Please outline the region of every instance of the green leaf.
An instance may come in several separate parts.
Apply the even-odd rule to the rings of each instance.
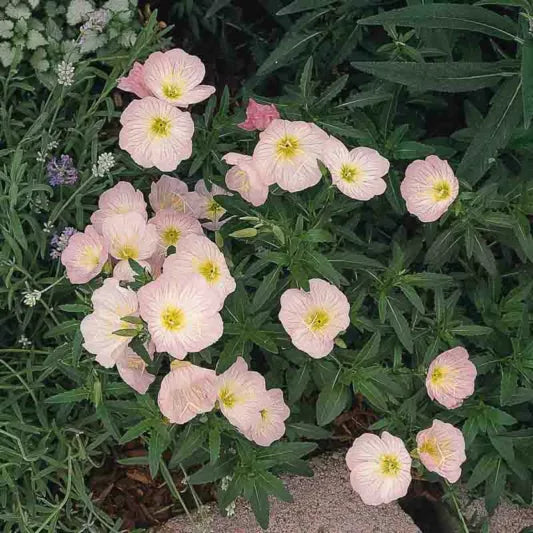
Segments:
[[[486,483],[485,500],[485,505],[488,512],[492,513],[496,507],[504,490],[506,482],[508,470],[501,458],[499,458],[496,466]]]
[[[211,17],[216,14],[219,10],[226,6],[230,4],[232,0],[213,0],[211,5],[207,11],[205,15],[206,19]]]
[[[462,160],[457,170],[458,177],[473,185],[488,171],[498,151],[505,148],[523,115],[523,108],[521,98],[521,81],[519,76],[506,81],[501,85],[491,101],[491,106],[489,111],[464,155]]]
[[[281,500],[289,503],[293,501],[292,495],[288,491],[281,480],[266,470],[263,470],[255,472],[255,478],[263,490]]]
[[[258,524],[264,529],[268,529],[269,519],[269,503],[267,493],[260,485],[258,480],[251,478],[253,479],[246,479],[244,487],[244,496],[249,502]]]
[[[202,446],[206,438],[206,433],[207,431],[205,426],[199,426],[195,427],[189,424],[188,424],[176,443],[175,446],[175,450],[170,460],[169,465],[171,469],[177,466],[186,459],[188,458]]]
[[[316,414],[317,424],[320,426],[326,425],[332,421],[342,412],[350,398],[349,390],[344,384],[337,384],[331,388],[323,389],[319,394],[316,405]]]
[[[352,108],[360,108],[373,105],[387,101],[393,97],[390,93],[381,93],[374,91],[363,91],[352,95],[344,102],[336,106],[336,110],[337,109],[345,107]]]
[[[327,257],[316,251],[311,250],[307,250],[305,257],[308,264],[319,274],[335,285],[340,285],[341,281],[341,276],[332,265]]]
[[[56,394],[45,399],[45,403],[54,404],[67,403],[78,402],[82,400],[88,400],[91,395],[90,391],[85,388],[76,389]]]
[[[287,369],[287,378],[288,398],[291,405],[298,401],[302,395],[309,381],[310,377],[308,366],[305,365],[297,369]]]
[[[157,476],[163,453],[166,449],[169,443],[169,436],[166,428],[158,427],[153,429],[153,430],[148,443],[148,461],[150,473],[153,479]]]
[[[471,490],[487,479],[496,468],[500,460],[498,456],[494,453],[490,453],[484,455],[478,462],[475,467],[466,485],[467,489]]]
[[[315,9],[326,6],[335,2],[337,0],[294,0],[293,2],[278,11],[276,15],[280,16],[302,12],[309,10]]]
[[[300,437],[312,439],[326,439],[331,436],[331,432],[326,430],[323,428],[315,425],[302,422],[292,423],[287,424],[287,428],[292,430],[296,432]]]
[[[432,63],[404,62],[352,62],[351,65],[357,69],[372,75],[378,78],[415,88],[419,90],[431,90],[443,92],[458,92],[471,91],[495,85],[504,77],[517,70],[518,64],[513,61],[502,61],[498,62],[454,62]]]
[[[193,485],[209,483],[219,479],[234,472],[235,467],[238,457],[232,456],[228,458],[221,458],[215,463],[206,465],[189,477],[189,483]]]
[[[384,397],[383,392],[379,390],[377,386],[368,379],[360,378],[356,375],[354,378],[353,383],[354,393],[360,392],[370,403],[374,407],[380,410],[384,411],[388,411],[388,407]]]
[[[398,144],[394,150],[393,155],[394,159],[399,159],[412,160],[418,158],[423,158],[434,153],[435,151],[434,147],[429,145],[424,144],[419,142],[411,141],[405,141]]]
[[[533,262],[533,238],[531,234],[530,225],[529,221],[526,216],[519,213],[516,214],[515,222],[513,225],[513,232],[519,243],[522,250],[530,262]]]
[[[512,403],[512,398],[516,390],[518,385],[517,383],[518,377],[515,371],[511,368],[506,367],[502,367],[501,372],[500,399],[500,403],[504,406]]]
[[[320,107],[326,104],[335,98],[342,90],[345,86],[348,80],[349,76],[347,75],[343,75],[332,83],[327,87],[323,90],[322,95],[319,100],[315,103],[315,107]]]
[[[152,428],[154,421],[150,419],[145,419],[140,422],[134,426],[128,429],[124,435],[119,439],[119,444],[124,444],[129,442],[137,438]]]
[[[311,55],[306,62],[300,79],[300,89],[302,97],[305,102],[309,99],[310,93],[311,82],[313,67],[313,58]]]
[[[386,297],[387,311],[387,315],[392,326],[396,334],[405,348],[412,354],[413,349],[413,342],[410,327],[407,321],[401,312],[393,303],[391,298]]]
[[[210,461],[213,465],[218,459],[220,454],[221,436],[218,428],[212,428],[209,432],[209,436],[208,441],[209,443]]]
[[[381,337],[379,332],[375,332],[369,340],[365,344],[362,349],[358,352],[354,359],[353,365],[356,367],[367,363],[373,359],[378,355],[380,345]]]
[[[464,336],[481,336],[490,334],[492,332],[492,328],[486,326],[470,325],[460,325],[450,329],[450,332],[455,335]]]
[[[255,293],[252,301],[251,312],[255,313],[262,308],[265,303],[271,298],[275,291],[279,278],[281,270],[281,266],[277,266],[274,270],[264,277],[261,283]]]
[[[497,273],[496,263],[493,254],[491,250],[487,245],[485,241],[477,231],[473,230],[471,233],[472,238],[473,250],[473,255],[477,260],[487,271],[491,276],[495,276]]]
[[[65,312],[70,313],[79,313],[88,314],[92,311],[90,306],[83,304],[64,304],[59,306],[59,309]]]
[[[388,11],[372,16],[358,20],[358,24],[367,25],[381,25],[390,24],[418,28],[437,28],[477,32],[507,40],[515,40],[518,29],[515,23],[510,19],[478,6],[456,4],[436,3],[430,4],[414,5]]]
[[[257,452],[256,457],[257,459],[263,467],[267,468],[271,466],[283,464],[299,458],[310,453],[317,448],[317,444],[313,442],[277,442],[266,448],[262,449]]]
[[[406,284],[400,284],[399,287],[402,292],[413,306],[422,314],[426,313],[425,312],[425,308],[423,303],[415,289],[411,286]]]
[[[524,127],[526,130],[529,126],[533,117],[533,37],[527,36],[522,47],[521,72],[523,86],[522,90],[524,121]]]

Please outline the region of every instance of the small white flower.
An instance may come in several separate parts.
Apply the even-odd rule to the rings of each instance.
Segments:
[[[24,348],[26,348],[31,347],[32,343],[23,333],[19,338],[18,341],[19,344]]]
[[[43,228],[43,233],[49,234],[52,230],[54,226],[53,226],[52,222],[48,221],[44,223]]]
[[[41,291],[37,290],[31,290],[28,288],[22,292],[23,296],[23,302],[26,306],[30,307],[34,307],[41,298],[42,294]]]
[[[65,86],[71,86],[74,81],[74,75],[75,69],[73,65],[67,61],[63,60],[62,62],[57,65],[56,70],[57,76],[57,80],[58,84]]]
[[[235,501],[232,501],[225,509],[226,515],[227,517],[231,517],[235,515]]]
[[[53,140],[49,142],[47,146],[47,151],[50,151],[58,147],[58,141]]]
[[[98,177],[103,177],[112,169],[115,164],[115,159],[112,153],[106,152],[100,155],[96,164],[94,164],[92,168],[92,172],[93,176]]]
[[[39,150],[37,153],[36,160],[38,162],[44,162],[46,159],[46,152],[43,152]]]
[[[233,478],[233,476],[229,475],[225,476],[221,479],[221,484],[220,486],[221,490],[226,491],[228,487],[230,482]]]

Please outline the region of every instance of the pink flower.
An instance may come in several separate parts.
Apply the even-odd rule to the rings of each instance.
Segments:
[[[120,120],[122,128],[119,134],[119,147],[127,151],[138,165],[147,168],[154,166],[162,171],[172,171],[176,169],[180,162],[189,158],[192,153],[192,137],[194,130],[194,124],[190,113],[181,111],[167,103],[150,96],[131,102],[122,114]]]
[[[190,276],[199,275],[205,282],[210,292],[218,298],[218,309],[222,308],[226,296],[235,290],[236,284],[228,269],[225,258],[218,246],[205,236],[189,235],[179,240],[176,247],[176,253],[169,256],[164,263],[163,270],[164,274],[180,280],[187,280]]]
[[[180,213],[192,214],[192,208],[189,204],[189,195],[187,185],[181,180],[164,174],[157,182],[152,183],[151,187],[151,191],[149,195],[149,201],[152,208],[156,213],[161,210],[166,209],[172,209]]]
[[[177,246],[179,241],[189,235],[204,235],[201,224],[196,219],[189,215],[177,212],[172,209],[165,209],[160,211],[148,222],[156,227],[159,240],[159,249],[160,253],[165,254],[169,246]]]
[[[146,321],[153,341],[158,352],[167,352],[172,356],[179,359],[184,359],[188,352],[199,352],[214,343],[222,336],[223,328],[222,320],[218,310],[220,309],[218,295],[209,289],[204,280],[196,276],[192,276],[182,279],[174,279],[170,276],[162,275],[158,279],[143,286],[138,292],[139,305],[141,317]]]
[[[220,220],[227,211],[217,203],[213,196],[222,195],[232,195],[221,187],[212,184],[210,192],[207,188],[204,180],[199,180],[195,186],[195,191],[189,195],[189,201],[195,216],[199,219],[206,219],[212,222],[209,224],[203,224],[205,228],[215,231],[219,229],[225,222]]]
[[[141,98],[152,96],[152,93],[146,85],[144,81],[144,66],[136,61],[127,76],[119,78],[117,87],[124,91],[130,92]]]
[[[285,426],[284,421],[290,416],[290,410],[284,401],[282,389],[270,389],[263,394],[260,401],[260,417],[254,419],[253,423],[248,430],[244,432],[245,436],[250,440],[252,440],[261,446],[269,446],[275,441],[280,439],[285,433]]]
[[[228,153],[222,159],[230,165],[235,165],[226,173],[225,180],[228,189],[239,192],[243,199],[255,206],[259,206],[265,203],[268,195],[269,189],[259,168],[254,162],[252,157],[235,153]]]
[[[116,366],[119,374],[123,381],[140,394],[145,394],[151,384],[155,380],[155,376],[146,371],[146,365],[141,357],[134,352],[129,346],[124,353],[116,362]],[[153,347],[149,351],[150,357],[153,358]]]
[[[130,329],[134,326],[121,319],[127,316],[136,316],[138,307],[137,296],[133,290],[120,287],[118,280],[110,278],[105,280],[102,287],[95,290],[92,296],[93,312],[84,318],[80,325],[81,332],[84,339],[84,348],[90,353],[96,355],[96,361],[106,368],[112,367],[120,358],[124,356],[131,338],[114,334],[114,332],[123,329]]]
[[[358,493],[364,503],[368,505],[378,505],[391,502],[406,495],[411,479],[411,458],[402,440],[384,431],[380,437],[370,433],[366,433],[356,439],[346,456],[346,463],[351,472],[350,481],[354,491]]]
[[[405,172],[405,177],[400,186],[400,192],[406,202],[407,210],[412,214],[416,216],[423,222],[433,222],[440,218],[447,210],[458,195],[459,183],[447,161],[443,160],[436,156],[432,155],[423,160],[417,160],[409,164]]]
[[[386,182],[381,178],[388,173],[390,163],[375,150],[363,147],[355,148],[350,151],[337,138],[331,137],[325,145],[322,160],[331,173],[333,183],[344,194],[354,199],[366,201],[375,196],[383,194],[386,188]]]
[[[251,431],[251,427],[259,424],[261,416],[260,412],[263,404],[263,397],[266,393],[265,380],[258,372],[248,370],[248,366],[242,357],[238,357],[235,363],[227,370],[216,378],[215,384],[219,406],[222,413],[228,420],[232,424],[244,433]]]
[[[131,212],[136,212],[143,216],[144,220],[147,220],[146,205],[142,192],[134,188],[129,182],[121,181],[113,187],[101,194],[98,203],[99,209],[92,214],[91,218],[91,222],[98,233],[102,234],[102,228],[108,218],[117,214],[125,214]]]
[[[184,424],[192,419],[198,414],[210,412],[214,408],[216,400],[215,381],[216,375],[214,371],[197,366],[185,361],[171,361],[171,372],[163,378],[158,397],[158,404],[162,413],[171,423]]]
[[[309,283],[311,291],[307,292],[301,289],[288,289],[281,295],[281,309],[279,313],[279,319],[296,347],[314,358],[324,357],[330,353],[334,346],[334,340],[339,333],[347,328],[350,322],[349,315],[350,306],[346,297],[341,291],[331,284],[321,279],[311,279]]]
[[[446,351],[437,356],[430,364],[426,378],[426,386],[429,397],[449,409],[453,409],[462,405],[464,399],[473,394],[477,372],[475,365],[469,359],[469,355],[466,349],[462,347],[457,347]]]
[[[155,226],[146,222],[143,216],[135,212],[130,213],[115,215],[107,219],[102,229],[103,237],[111,255],[118,260],[124,260],[133,259],[137,261],[147,259],[151,257],[157,249],[158,239],[157,230]]]
[[[297,192],[315,185],[320,181],[321,175],[317,160],[322,157],[324,144],[328,139],[328,135],[314,124],[300,121],[291,121],[276,119],[259,135],[260,139],[253,153],[254,162],[261,169],[269,184],[276,183],[282,188],[290,192]]]
[[[135,278],[135,273],[129,264],[129,260],[120,260],[115,266],[113,270],[113,277],[119,281],[133,282]],[[137,261],[139,265],[145,269],[150,273],[152,272],[152,267],[150,263],[146,261],[141,260]]]
[[[175,106],[183,107],[200,102],[208,98],[216,89],[212,86],[200,84],[205,75],[205,66],[198,57],[190,55],[181,49],[173,49],[166,52],[154,52],[149,56],[144,65],[144,82],[154,96]]]
[[[279,119],[280,115],[275,105],[273,104],[269,104],[265,105],[257,103],[253,98],[249,98],[248,105],[246,111],[246,120],[237,126],[247,131],[260,130],[265,130],[274,119]]]
[[[417,450],[421,461],[428,470],[437,473],[446,479],[451,483],[458,481],[461,475],[461,464],[466,461],[465,448],[465,441],[462,433],[459,429],[448,423],[441,422],[440,420],[434,420],[431,428],[426,429],[418,433],[416,438],[417,444]]]
[[[61,262],[65,266],[67,276],[72,284],[82,284],[88,282],[100,273],[108,257],[108,249],[100,235],[94,229],[92,225],[86,227],[84,232],[78,232],[72,235],[69,240],[67,246],[61,255]]]

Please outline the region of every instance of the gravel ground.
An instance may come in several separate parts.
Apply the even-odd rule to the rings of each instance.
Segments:
[[[419,529],[415,525],[412,520],[396,503],[375,507],[365,505],[353,491],[349,483],[349,473],[341,454],[319,456],[313,460],[311,465],[315,473],[313,478],[289,476],[285,478],[286,485],[294,498],[294,503],[285,503],[271,498],[270,533],[418,533]],[[202,524],[199,516],[194,527],[185,516],[176,517],[159,529],[159,533],[257,533],[261,532],[249,507],[244,501],[238,501],[236,507],[236,515],[230,518],[221,517],[214,505],[208,506],[207,519]]]
[[[504,500],[498,507],[492,516],[489,521],[489,529],[490,533],[519,533],[526,527],[533,527],[533,508],[520,507]],[[477,521],[481,520],[487,516],[483,500],[479,499],[467,506],[464,512],[466,519],[471,520],[474,516]]]

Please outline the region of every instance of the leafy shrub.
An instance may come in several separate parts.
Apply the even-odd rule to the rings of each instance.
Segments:
[[[100,368],[82,351],[78,320],[90,311],[91,285],[75,287],[75,300],[57,262],[47,261],[47,221],[58,227],[84,228],[100,194],[116,179],[129,179],[145,193],[159,172],[139,169],[125,153],[114,152],[117,162],[110,175],[90,177],[98,155],[113,148],[117,132],[108,121],[119,116],[110,93],[125,65],[145,56],[152,45],[154,21],[144,31],[132,51],[107,74],[101,96],[94,96],[91,75],[103,76],[89,61],[75,73],[80,95],[56,87],[43,111],[28,101],[18,106],[15,124],[3,104],[4,154],[10,159],[3,172],[3,309],[2,342],[11,347],[22,333],[31,338],[32,347],[4,348],[2,378],[8,391],[2,412],[8,462],[1,493],[8,510],[2,519],[27,528],[50,527],[70,513],[71,529],[95,519],[110,523],[89,501],[83,478],[90,467],[83,460],[98,461],[116,445],[140,437],[148,444],[148,457],[137,459],[173,486],[168,469],[202,467],[189,476],[189,484],[217,481],[222,510],[240,493],[249,498],[261,526],[268,524],[268,495],[290,499],[276,475],[282,472],[309,473],[303,457],[330,435],[327,426],[359,397],[381,417],[370,430],[387,430],[415,449],[414,436],[436,417],[463,429],[467,458],[462,479],[475,494],[482,488],[488,510],[493,510],[503,492],[522,503],[531,504],[531,388],[533,352],[530,325],[531,263],[533,259],[531,176],[531,36],[529,30],[531,7],[527,1],[495,8],[455,4],[412,5],[376,14],[376,9],[354,1],[295,1],[278,11],[279,25],[270,32],[279,42],[272,48],[264,29],[280,5],[268,1],[257,32],[242,10],[225,2],[210,3],[209,10],[189,2],[178,3],[174,15],[187,23],[191,47],[198,46],[206,26],[220,39],[226,59],[237,53],[225,30],[238,24],[258,66],[234,102],[227,88],[209,99],[202,114],[196,115],[192,158],[179,166],[177,174],[191,185],[201,178],[224,187],[224,153],[235,151],[251,154],[258,137],[236,127],[244,115],[235,104],[251,93],[268,94],[274,86],[275,102],[284,119],[311,121],[349,145],[373,147],[392,162],[385,194],[366,202],[353,201],[332,188],[326,173],[317,186],[292,195],[273,188],[266,204],[256,209],[236,195],[216,197],[232,218],[215,234],[238,285],[223,309],[224,335],[218,343],[190,357],[193,362],[223,372],[242,354],[264,375],[269,387],[282,387],[291,410],[285,439],[265,449],[252,445],[213,412],[181,426],[165,424],[154,400],[157,385],[137,397],[112,371]],[[306,287],[310,278],[322,278],[341,288],[351,304],[351,325],[328,357],[315,360],[294,348],[278,320],[279,296],[289,287]],[[431,154],[448,159],[460,181],[460,196],[440,221],[424,225],[408,214],[399,189],[406,163]],[[467,348],[477,369],[476,391],[461,407],[447,411],[428,399],[424,382],[429,363],[443,350],[460,345]],[[44,164],[34,165],[35,155],[24,148],[34,142],[44,152],[57,130],[63,153],[72,153],[82,179],[75,189],[60,188],[47,206],[52,191],[45,183]],[[18,102],[29,86],[15,75],[4,86],[5,94]],[[23,292],[36,290],[43,291],[34,308],[23,304]],[[168,372],[168,358],[158,357],[151,371],[162,376]],[[437,477],[414,465],[425,478],[436,482]]]

